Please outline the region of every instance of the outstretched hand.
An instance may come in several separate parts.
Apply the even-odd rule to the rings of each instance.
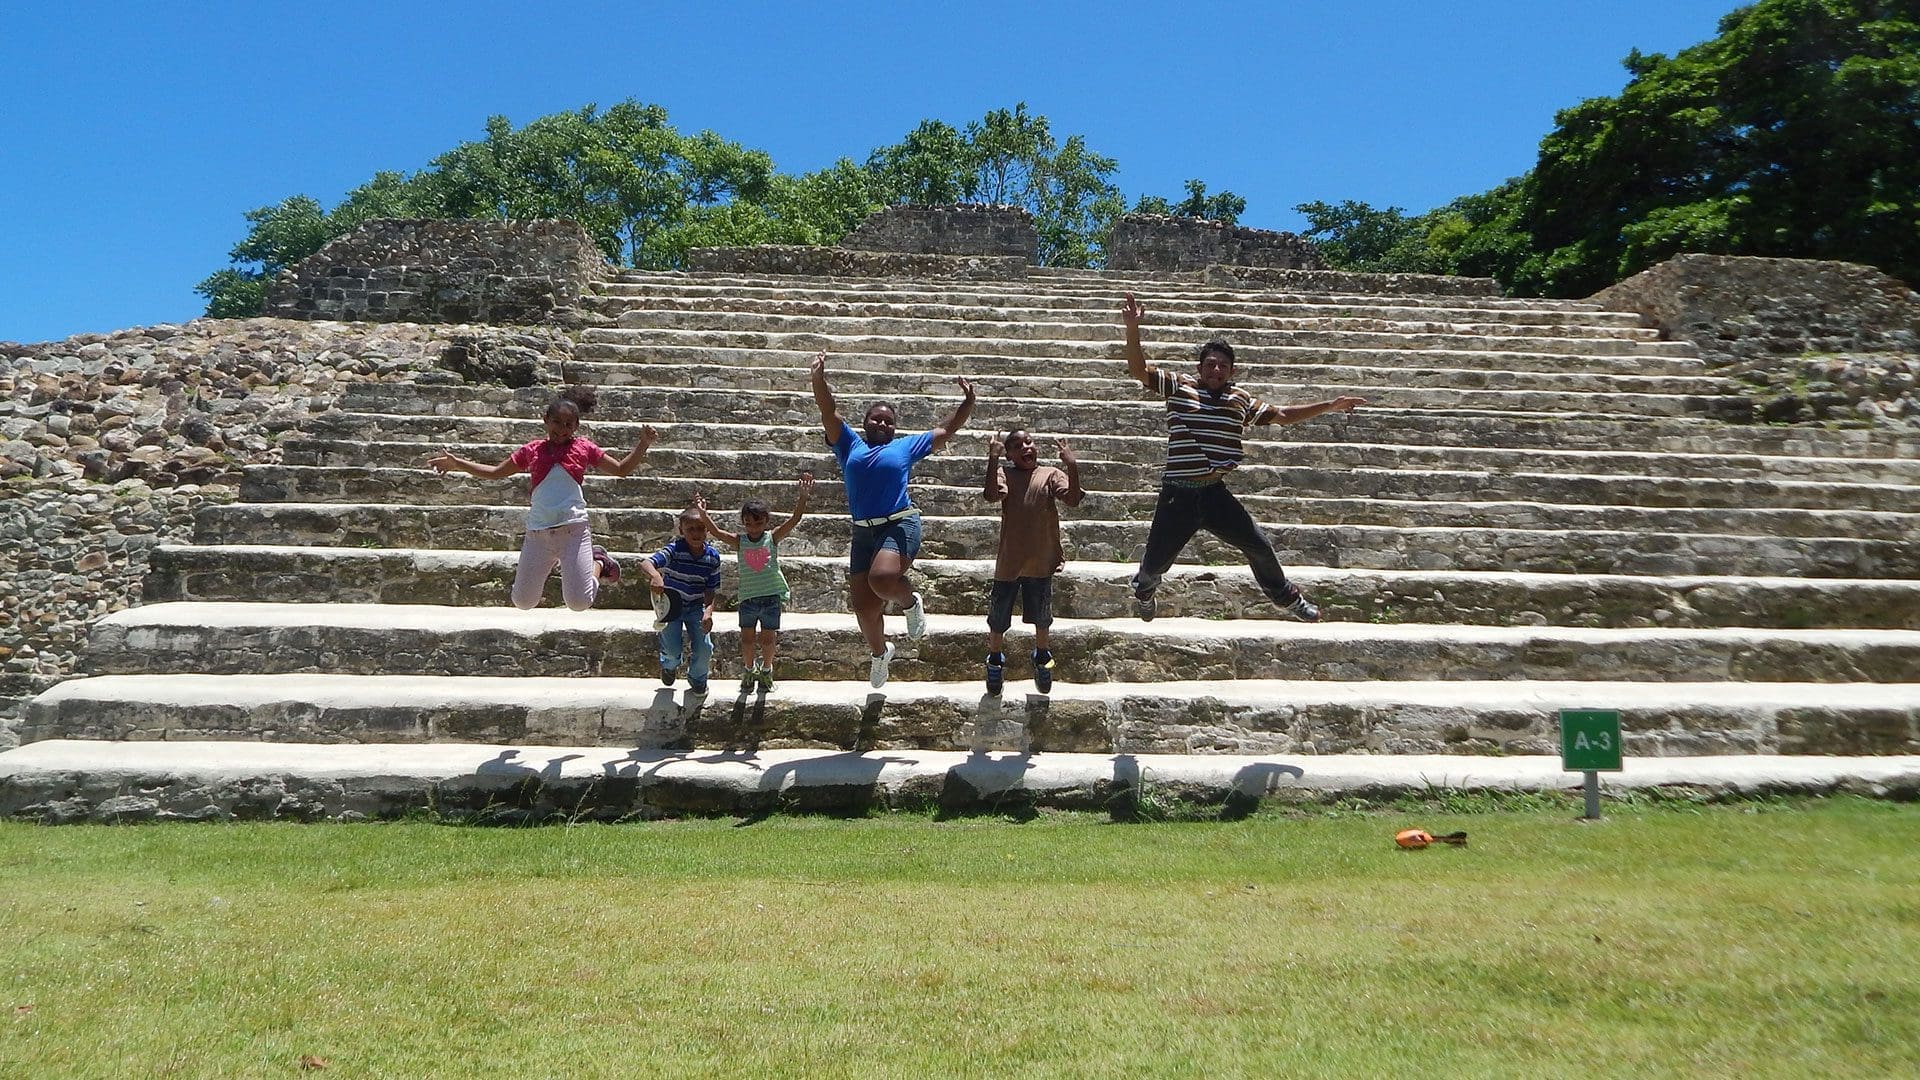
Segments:
[[[823,349],[817,352],[810,364],[810,373],[815,379],[825,378],[827,352]]]
[[[457,468],[457,457],[449,450],[444,450],[439,455],[429,458],[427,465],[438,474],[444,474]]]
[[[643,424],[637,444],[639,449],[644,452],[652,446],[658,439],[658,431],[649,424]]]
[[[1125,294],[1121,310],[1123,322],[1127,329],[1137,331],[1144,314],[1144,307],[1132,293]]]
[[[1357,396],[1345,395],[1333,399],[1330,411],[1351,411],[1356,408],[1367,403],[1367,399]]]
[[[971,381],[963,376],[956,376],[955,380],[963,392],[964,399],[970,402],[975,399],[975,389]]]
[[[801,472],[796,484],[799,496],[803,499],[811,495],[815,484],[815,479],[810,472]]]
[[[1063,438],[1054,438],[1053,443],[1057,456],[1062,463],[1068,465],[1076,464],[1077,460],[1073,452]]]
[[[990,460],[996,460],[1004,455],[1004,442],[998,434],[990,435],[988,446],[988,455]]]

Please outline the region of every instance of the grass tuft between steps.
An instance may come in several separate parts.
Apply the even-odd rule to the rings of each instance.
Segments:
[[[1044,813],[939,821],[927,813],[483,829],[434,824],[0,828],[0,1076],[262,1076],[297,1073],[306,1054],[342,1075],[800,1076],[999,1075],[1913,1075],[1920,1071],[1920,806],[1846,798],[1718,803],[1675,797],[1612,800],[1601,823],[1580,823],[1559,795],[1410,798],[1388,809],[1351,804],[1264,808],[1240,821],[1114,825],[1104,816]],[[1399,851],[1391,837],[1405,827],[1469,831],[1470,847]]]

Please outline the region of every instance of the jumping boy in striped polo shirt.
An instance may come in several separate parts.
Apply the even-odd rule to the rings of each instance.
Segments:
[[[1223,481],[1243,460],[1242,435],[1255,424],[1294,424],[1331,411],[1350,411],[1366,400],[1350,395],[1305,405],[1275,406],[1233,384],[1234,354],[1230,346],[1217,338],[1200,347],[1197,375],[1164,371],[1148,365],[1139,335],[1144,307],[1129,293],[1122,306],[1129,374],[1148,390],[1165,398],[1169,439],[1167,462],[1144,554],[1132,583],[1137,615],[1151,621],[1156,611],[1155,592],[1164,574],[1197,530],[1204,529],[1239,550],[1247,558],[1262,593],[1297,619],[1310,622],[1320,619],[1320,610],[1287,579],[1271,543]]]

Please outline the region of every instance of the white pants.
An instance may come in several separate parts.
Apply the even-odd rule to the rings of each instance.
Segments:
[[[579,612],[591,608],[597,596],[598,581],[594,574],[591,533],[587,522],[526,531],[511,592],[512,604],[521,609],[531,609],[539,605],[547,579],[556,565],[561,568],[563,598],[568,608]]]

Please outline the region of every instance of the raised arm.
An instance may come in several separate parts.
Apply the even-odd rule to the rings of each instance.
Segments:
[[[1144,314],[1144,306],[1130,293],[1125,296],[1121,309],[1121,313],[1126,333],[1125,353],[1129,375],[1147,389],[1153,389],[1151,378],[1140,336],[1140,321]]]
[[[826,352],[823,350],[817,353],[810,366],[812,392],[819,410],[826,440],[829,445],[837,444],[845,423],[839,415],[834,398],[826,379]]]
[[[1356,396],[1341,396],[1334,399],[1303,405],[1285,406],[1270,406],[1255,423],[1283,425],[1298,423],[1331,411],[1350,411],[1366,403],[1366,399]]]
[[[778,526],[773,531],[772,536],[773,542],[777,544],[785,539],[804,517],[815,481],[811,473],[803,471],[798,480],[795,507],[791,514]]]
[[[482,479],[504,479],[522,471],[521,467],[513,462],[511,458],[491,466],[459,457],[449,449],[428,459],[427,463],[436,473],[443,474],[452,471],[464,472]]]
[[[1086,493],[1081,485],[1077,459],[1068,445],[1061,439],[1055,438],[1054,443],[1062,470],[1067,478],[1068,486],[1067,490],[1058,496],[1058,500],[1068,506],[1079,506]]]
[[[732,549],[737,549],[738,541],[738,534],[726,531],[713,522],[708,513],[708,509],[704,494],[695,494],[692,504],[709,535]]]
[[[956,377],[956,381],[963,391],[963,399],[953,412],[931,431],[933,449],[937,450],[964,426],[975,406],[975,391],[971,382],[964,377]]]
[[[647,453],[658,437],[656,430],[649,425],[643,425],[637,444],[630,453],[619,459],[608,459],[602,463],[602,470],[613,475],[623,477],[628,476],[644,462]]]
[[[991,436],[988,446],[985,483],[982,492],[983,498],[991,503],[1002,503],[1009,493],[1001,461],[1004,444],[999,434]]]

